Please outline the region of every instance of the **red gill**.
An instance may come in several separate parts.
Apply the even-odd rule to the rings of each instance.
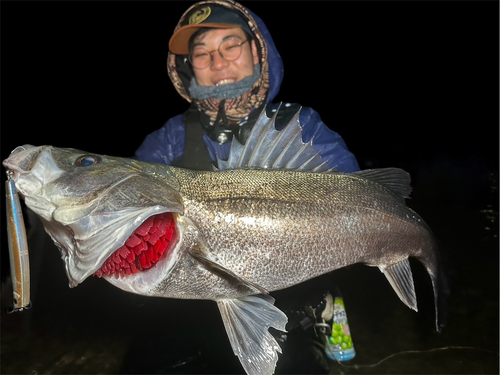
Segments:
[[[115,251],[93,275],[101,278],[104,274],[110,276],[114,274],[116,278],[125,276],[149,269],[155,265],[165,252],[170,242],[175,240],[175,223],[171,213],[164,213],[148,217],[132,234],[127,240],[124,245]]]

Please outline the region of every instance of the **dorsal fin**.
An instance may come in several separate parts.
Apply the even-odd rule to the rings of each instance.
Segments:
[[[266,113],[266,108],[263,108],[244,146],[234,136],[233,138],[228,160],[217,159],[219,170],[250,168],[277,169],[297,170],[319,172],[335,172],[336,168],[329,168],[328,162],[321,158],[320,152],[316,153],[312,147],[313,139],[306,143],[302,142],[302,128],[300,124],[300,108],[290,121],[281,131],[276,129],[276,120],[279,109],[269,118]]]
[[[371,169],[354,172],[352,174],[366,178],[379,183],[387,188],[397,195],[405,199],[409,197],[412,189],[410,185],[411,178],[409,173],[399,168],[381,168],[379,169]]]

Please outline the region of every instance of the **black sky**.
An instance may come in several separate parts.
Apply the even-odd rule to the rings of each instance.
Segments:
[[[340,133],[361,162],[374,159],[385,165],[415,153],[464,155],[474,151],[496,160],[498,145],[498,1],[312,2],[277,2],[249,1],[244,3],[265,21],[284,60],[285,75],[278,101],[296,102],[316,109],[328,126]],[[2,2],[2,71],[2,160],[15,146],[27,143],[38,145],[47,144],[121,156],[130,156],[149,132],[161,127],[167,119],[185,110],[189,104],[180,98],[168,79],[165,64],[168,40],[179,17],[191,2],[159,2]]]

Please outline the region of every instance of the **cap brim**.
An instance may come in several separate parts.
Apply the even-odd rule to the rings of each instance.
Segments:
[[[213,28],[222,29],[241,28],[241,26],[236,24],[208,23],[206,24],[187,25],[180,28],[174,33],[169,42],[169,49],[172,53],[181,55],[185,55],[189,54],[189,50],[188,43],[191,36],[200,28]]]

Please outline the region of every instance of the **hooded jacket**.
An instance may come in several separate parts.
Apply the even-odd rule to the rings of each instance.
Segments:
[[[261,76],[252,91],[261,94],[257,96],[264,103],[258,103],[259,99],[253,100],[251,112],[257,111],[260,104],[267,105],[268,110],[275,111],[280,107],[280,103],[273,103],[282,83],[284,70],[282,60],[275,46],[272,38],[263,21],[255,14],[243,5],[231,0],[210,0],[196,3],[184,13],[174,31],[180,27],[185,17],[194,6],[201,3],[223,5],[234,11],[239,12],[249,25],[259,46],[261,65]],[[308,143],[314,136],[313,149],[317,152],[321,152],[322,159],[329,160],[330,167],[337,167],[340,172],[352,172],[360,169],[354,155],[350,152],[341,136],[326,126],[316,111],[309,107],[300,107],[295,104],[287,103],[281,103],[281,108],[292,107],[300,108],[300,124],[303,130],[303,141]],[[186,142],[186,112],[171,118],[159,129],[149,134],[137,150],[135,156],[138,160],[163,163],[170,165],[183,156]],[[169,52],[167,60],[167,66],[170,77],[176,89],[182,97],[191,103],[191,110],[206,111],[207,115],[214,115],[207,106],[198,103],[189,96],[188,86],[193,74],[186,64],[185,56],[175,55]],[[211,162],[215,163],[217,156],[223,160],[227,160],[231,145],[231,141],[222,144],[212,139],[207,133],[200,130]],[[244,124],[248,119],[248,115],[240,121],[240,125]],[[264,89],[267,95],[261,96]]]

